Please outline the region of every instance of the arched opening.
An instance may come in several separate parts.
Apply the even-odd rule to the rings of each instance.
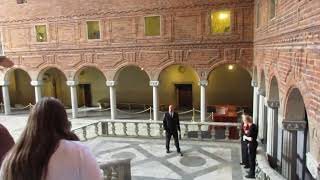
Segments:
[[[49,68],[40,74],[39,81],[40,79],[43,83],[41,91],[42,95],[42,96],[53,97],[57,98],[58,99],[67,107],[71,107],[70,92],[69,88],[66,83],[67,79],[64,74],[63,72],[56,68]]]
[[[273,76],[271,80],[270,87],[268,107],[268,117],[269,117],[268,121],[269,127],[268,125],[267,133],[269,136],[267,144],[268,148],[267,147],[267,152],[269,160],[270,165],[275,169],[280,165],[281,159],[280,153],[277,152],[281,150],[281,146],[278,143],[281,138],[281,130],[279,129],[278,122],[278,111],[280,103],[279,102],[279,93],[278,82],[275,76]]]
[[[17,110],[18,111],[28,109],[30,109],[25,106],[28,106],[31,102],[31,104],[35,104],[35,99],[34,88],[31,84],[31,79],[28,73],[25,71],[21,69],[14,69],[7,73],[6,80],[9,81],[9,87],[8,85],[9,91],[10,103],[13,108],[13,111]]]
[[[105,106],[109,106],[109,91],[107,91],[106,83],[106,79],[103,73],[96,68],[92,67],[86,67],[83,69],[78,73],[76,78],[78,79],[79,83],[77,87],[78,102],[78,106],[81,107],[85,106],[86,107],[96,107],[100,105]]]
[[[253,91],[251,84],[251,80],[252,80],[251,76],[247,70],[243,68],[239,65],[234,64],[230,65],[222,65],[211,71],[208,77],[207,98],[208,108],[214,108],[220,106],[224,106],[233,107],[239,110],[244,109],[248,113],[252,113]]]
[[[152,106],[152,88],[149,84],[149,77],[147,73],[141,68],[136,66],[127,66],[119,70],[117,77],[117,107],[120,109],[136,111],[142,111]],[[141,118],[145,118],[145,114],[137,114],[137,119],[139,115]],[[149,120],[149,116],[147,115],[147,116]],[[130,118],[132,118],[132,114],[131,116]],[[150,112],[145,112],[148,113]]]
[[[191,67],[183,65],[172,65],[162,70],[159,76],[159,88],[160,110],[167,110],[167,106],[172,103],[179,111],[189,110],[193,108],[199,109],[200,99],[200,89],[198,84],[199,80],[198,76],[194,70]]]
[[[285,119],[283,123],[285,128],[284,133],[284,143],[282,162],[283,175],[290,180],[313,180],[313,179],[306,165],[306,153],[310,151],[310,148],[308,132],[308,118],[302,94],[301,93],[298,88],[293,88],[290,92],[287,101],[285,115]]]

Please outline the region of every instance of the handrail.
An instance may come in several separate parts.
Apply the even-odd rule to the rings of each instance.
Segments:
[[[265,153],[262,148],[258,148],[257,153],[256,160],[257,158],[258,165],[256,169],[257,173],[256,174],[256,179],[261,180],[286,180],[286,178],[285,178],[281,175],[275,170],[272,168],[271,167],[268,161]]]

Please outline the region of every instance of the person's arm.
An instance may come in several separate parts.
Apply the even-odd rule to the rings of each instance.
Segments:
[[[163,126],[164,130],[168,131],[167,130],[167,125],[166,118],[166,114],[165,112],[163,119]]]
[[[176,113],[177,121],[177,128],[180,133],[180,126],[179,117],[178,113]]]

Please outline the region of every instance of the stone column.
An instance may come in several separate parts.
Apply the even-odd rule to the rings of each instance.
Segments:
[[[31,85],[34,86],[35,90],[35,93],[36,103],[40,101],[42,97],[41,92],[41,87],[43,83],[41,82],[43,81],[31,81]]]
[[[4,111],[5,115],[9,115],[11,112],[10,102],[9,91],[8,87],[9,85],[9,81],[0,81],[0,86],[2,86],[3,101],[4,105]]]
[[[106,84],[109,88],[110,94],[110,104],[111,114],[111,118],[112,120],[116,119],[117,112],[116,97],[116,86],[117,82],[115,81],[107,81]]]
[[[206,110],[207,112],[206,107],[206,88],[208,84],[208,81],[207,80],[203,80],[199,82],[199,83],[201,90],[201,95],[200,110],[200,118],[201,122],[205,122],[206,118]]]
[[[72,118],[77,118],[78,116],[78,109],[77,94],[77,90],[76,88],[78,84],[78,82],[74,81],[67,81],[67,85],[70,86],[71,97],[72,111]]]
[[[260,88],[258,89],[259,99],[259,114],[258,118],[259,116],[258,123],[258,135],[259,139],[263,139],[264,137],[264,133],[265,129],[264,124],[265,118],[264,120],[265,114],[264,115],[265,101],[265,93],[264,89]]]
[[[251,84],[254,89],[253,94],[253,121],[257,126],[258,120],[258,104],[259,106],[258,90],[257,82],[253,81],[252,80]]]
[[[158,119],[159,121],[159,108],[158,95],[158,91],[159,81],[150,81],[150,86],[154,87],[153,88],[153,120],[157,121]]]
[[[277,150],[277,143],[275,140],[277,139],[278,135],[277,136],[278,124],[278,113],[279,101],[267,101],[268,107],[268,118],[267,123],[268,121],[267,138],[267,154],[275,158],[276,158]]]

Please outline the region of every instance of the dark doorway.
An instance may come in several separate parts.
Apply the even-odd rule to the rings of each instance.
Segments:
[[[176,89],[177,101],[177,106],[180,110],[185,109],[191,109],[193,107],[192,84],[175,84]]]
[[[79,84],[81,94],[84,100],[84,105],[87,107],[91,107],[92,105],[92,101],[91,86],[90,84]]]

